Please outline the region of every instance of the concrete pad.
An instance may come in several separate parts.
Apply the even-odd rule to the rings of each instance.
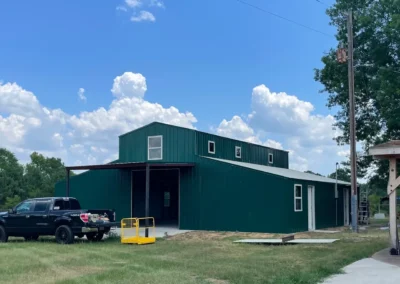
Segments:
[[[385,214],[383,213],[378,213],[374,214],[374,219],[385,219]]]
[[[161,238],[167,236],[172,236],[188,232],[190,232],[190,230],[179,230],[178,227],[174,226],[157,226],[156,225],[154,234],[153,235],[150,229],[150,235],[152,235],[156,237],[157,238]],[[115,228],[117,229],[111,231],[115,232],[118,235],[120,236],[120,228]],[[146,231],[141,229],[139,233],[140,236],[144,236]],[[131,233],[134,234],[134,232]],[[134,230],[133,228],[132,231]]]
[[[340,231],[332,230],[315,230],[312,232],[321,233],[340,233]]]
[[[343,274],[335,275],[327,279],[322,283],[327,284],[377,284],[375,283],[384,284],[396,284],[400,283],[400,268],[396,266],[384,263],[380,261],[375,260],[371,258],[366,258],[368,259],[363,259],[347,266],[343,269],[345,273]]]
[[[285,243],[292,244],[323,244],[332,243],[338,240],[339,239],[297,239],[289,241]],[[243,240],[233,241],[236,243],[247,243],[252,244],[250,243],[257,244],[284,244],[284,242],[280,239],[241,239]]]
[[[302,244],[328,244],[333,243],[339,240],[340,239],[296,239],[292,241],[289,241],[289,243]]]
[[[385,249],[379,252],[378,252],[372,256],[373,259],[386,263],[400,267],[400,256],[396,256],[390,255],[390,249]]]
[[[281,244],[283,243],[282,239],[244,239],[240,240],[234,241],[234,243],[244,243],[265,244]]]

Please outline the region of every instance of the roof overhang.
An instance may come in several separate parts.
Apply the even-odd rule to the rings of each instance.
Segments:
[[[370,155],[377,159],[379,159],[400,158],[400,140],[394,140],[389,142],[377,145],[369,149],[369,155]]]
[[[129,169],[146,168],[148,165],[150,169],[158,168],[156,169],[169,168],[176,168],[193,167],[196,165],[193,163],[150,163],[142,162],[140,163],[116,163],[97,165],[91,165],[69,166],[65,166],[66,170],[96,170],[119,169]]]

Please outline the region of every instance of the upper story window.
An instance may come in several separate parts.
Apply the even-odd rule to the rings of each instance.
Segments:
[[[302,210],[302,185],[296,184],[295,183],[294,190],[294,211],[297,212],[301,212]]]
[[[148,160],[161,160],[162,158],[163,148],[162,150],[163,145],[162,140],[162,136],[149,136],[148,139]]]
[[[268,155],[268,161],[271,165],[273,162],[273,155],[274,154],[270,153]]]
[[[240,159],[241,157],[241,147],[237,146],[235,148],[235,157]]]
[[[215,142],[213,141],[208,141],[208,153],[213,154],[215,154]]]

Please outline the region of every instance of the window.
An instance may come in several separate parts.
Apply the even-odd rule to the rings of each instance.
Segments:
[[[270,153],[268,155],[268,161],[271,165],[273,162],[273,155],[274,154]]]
[[[241,147],[237,146],[235,148],[235,157],[237,158],[241,158]]]
[[[148,160],[162,160],[162,136],[151,136],[149,137],[148,138]]]
[[[215,154],[215,142],[213,141],[208,141],[208,153],[213,154]]]
[[[31,201],[26,201],[22,203],[16,207],[16,213],[18,214],[31,211],[31,209],[33,202]]]
[[[35,206],[33,211],[38,212],[43,212],[47,210],[50,203],[50,201],[48,200],[45,200],[41,201],[36,201]]]
[[[55,201],[54,205],[53,210],[77,210],[81,209],[79,202],[75,199],[63,198],[65,199],[60,199]]]
[[[294,206],[295,212],[299,212],[302,211],[302,185],[300,185],[296,184],[294,187]]]

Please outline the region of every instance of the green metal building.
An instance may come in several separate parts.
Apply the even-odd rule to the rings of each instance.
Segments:
[[[67,179],[58,183],[55,190],[56,196],[72,196],[78,198],[84,208],[106,208],[115,209],[117,218],[151,216],[156,218],[156,224],[176,224],[180,229],[195,230],[206,230],[287,233],[347,225],[350,220],[350,183],[338,181],[336,190],[336,180],[289,169],[289,161],[288,152],[219,136],[190,129],[155,122],[119,136],[119,159],[109,164],[72,167],[67,167]],[[70,170],[89,170],[69,178]]]

